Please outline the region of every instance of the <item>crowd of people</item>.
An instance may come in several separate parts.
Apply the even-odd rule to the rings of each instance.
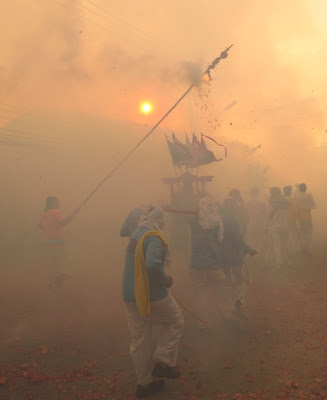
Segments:
[[[173,284],[173,278],[165,272],[165,268],[170,262],[171,257],[167,240],[163,232],[165,225],[165,214],[185,214],[189,229],[191,253],[189,263],[189,272],[194,294],[194,313],[198,318],[199,328],[204,328],[208,319],[208,298],[211,292],[215,294],[219,307],[221,319],[226,321],[248,319],[244,310],[248,283],[245,262],[246,255],[254,256],[259,253],[261,262],[266,265],[271,264],[280,269],[290,264],[293,254],[300,252],[309,256],[312,251],[312,223],[311,210],[316,207],[312,194],[307,193],[307,185],[303,183],[294,187],[288,186],[283,188],[271,187],[268,202],[261,199],[259,189],[254,187],[250,191],[248,201],[244,201],[239,190],[233,188],[221,204],[210,195],[204,195],[197,200],[197,206],[193,209],[186,209],[148,205],[133,209],[127,217],[121,229],[120,236],[128,238],[123,277],[123,298],[131,340],[130,350],[137,380],[136,397],[141,398],[150,396],[162,390],[166,379],[176,379],[181,375],[177,365],[178,346],[183,333],[184,323],[183,315],[170,290]],[[53,277],[50,286],[58,287],[62,284],[64,273],[60,266],[61,255],[65,239],[64,228],[78,212],[78,210],[65,219],[60,211],[58,198],[51,197],[47,199],[44,213],[38,226],[44,231],[46,248],[54,266]],[[152,332],[152,325],[160,326],[156,348],[153,353]]]

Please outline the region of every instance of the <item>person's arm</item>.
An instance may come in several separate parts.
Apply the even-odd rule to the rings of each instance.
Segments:
[[[164,268],[164,249],[162,241],[159,237],[153,237],[147,238],[148,242],[145,256],[146,262],[146,266],[148,273],[153,279],[157,281],[159,286],[163,286],[170,287],[172,283],[172,278],[165,273]]]
[[[120,237],[130,237],[130,229],[129,229],[130,227],[128,219],[128,217],[127,217],[122,226],[120,232]]]
[[[78,208],[74,210],[71,215],[65,218],[64,217],[60,218],[59,223],[63,226],[64,226],[68,225],[79,212],[81,210]]]
[[[197,215],[199,214],[199,210],[198,209],[188,210],[180,210],[171,208],[168,206],[163,206],[162,209],[166,212],[179,214],[192,215]]]
[[[257,254],[257,251],[251,248],[245,241],[241,233],[240,228],[238,221],[234,218],[233,225],[232,233],[234,242],[236,246],[240,248],[241,251],[245,254],[249,254],[253,256]]]
[[[313,195],[311,195],[312,199],[312,209],[316,209],[317,208],[316,205],[315,201],[313,197]]]

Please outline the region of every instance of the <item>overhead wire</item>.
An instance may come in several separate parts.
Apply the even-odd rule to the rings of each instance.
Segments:
[[[109,33],[121,42],[130,45],[133,40],[135,39],[135,35],[131,37],[127,37],[127,36],[121,33],[125,31],[118,33],[115,31],[111,21],[103,15],[82,4],[76,0],[71,1],[80,8],[86,10],[89,14],[91,13],[95,15],[99,18],[101,23],[92,19],[85,15],[78,15],[78,18],[87,22]],[[145,42],[145,38],[139,37],[137,38],[143,42],[143,45]],[[64,6],[64,4],[57,0],[58,4]]]
[[[50,144],[58,144],[58,142],[57,141],[47,137],[46,136],[33,133],[20,130],[17,129],[3,128],[1,126],[0,131],[0,137],[9,137],[13,139],[25,139],[31,141],[37,141]],[[7,132],[11,132],[15,134],[6,133]],[[3,131],[5,131],[6,132],[4,134]]]
[[[22,125],[22,122],[17,120],[16,118],[21,116],[22,112],[18,110],[28,110],[27,108],[19,106],[6,103],[0,102],[0,109],[6,113],[1,115],[0,116],[0,120],[6,122],[12,126],[12,124],[17,124]],[[14,140],[21,139],[27,139],[31,140],[35,139],[48,141],[52,139],[43,135],[38,134],[18,129],[14,126],[15,129],[12,128],[0,127],[0,130],[15,133],[12,135],[8,134],[0,133],[1,138],[7,137]],[[79,15],[80,18],[92,24],[116,37],[120,40],[127,40],[112,30],[108,29],[108,23],[104,26],[93,20],[84,15]],[[101,18],[105,21],[110,24],[109,28],[112,28],[112,21],[88,7],[87,7],[75,0],[72,0],[75,4],[91,13],[92,13]],[[99,6],[95,2],[89,1],[90,4],[103,11],[112,18],[114,18],[108,11]],[[135,26],[129,24],[132,29],[137,30]],[[120,21],[128,25],[128,23],[124,21],[120,20]],[[65,5],[62,2],[57,2],[61,5]],[[23,126],[26,126],[26,121],[24,121]],[[140,39],[144,41],[144,37]]]
[[[140,32],[143,36],[144,34],[144,38],[149,38],[150,36],[149,34],[143,31],[134,25],[116,16],[113,16],[111,12],[110,14],[109,11],[98,5],[98,4],[91,0],[86,0],[87,2],[91,4],[95,7],[104,12],[111,17],[111,18],[116,19],[127,26],[128,26],[135,31]]]

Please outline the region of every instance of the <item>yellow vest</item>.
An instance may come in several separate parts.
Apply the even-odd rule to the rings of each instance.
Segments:
[[[148,231],[139,240],[135,250],[135,297],[137,306],[140,314],[145,316],[151,314],[150,295],[150,287],[148,274],[146,268],[146,262],[144,254],[144,243],[145,239],[151,236],[156,236],[160,238],[163,243],[164,249],[168,249],[168,243],[166,239],[163,234],[158,231]]]

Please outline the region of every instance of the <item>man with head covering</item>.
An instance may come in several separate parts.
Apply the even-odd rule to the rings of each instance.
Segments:
[[[208,299],[210,292],[214,291],[219,303],[221,313],[225,319],[230,319],[234,311],[234,307],[231,296],[231,288],[227,286],[221,263],[220,248],[224,233],[222,220],[219,211],[219,206],[217,201],[209,197],[205,197],[199,200],[199,208],[198,215],[191,218],[189,223],[191,234],[191,242],[190,275],[192,280],[194,292],[195,311],[200,318],[206,321],[208,317],[209,308]],[[204,328],[203,324],[198,327]]]
[[[164,378],[178,378],[180,374],[176,367],[178,346],[183,330],[184,321],[182,313],[168,290],[173,282],[171,277],[165,274],[164,265],[168,257],[168,246],[166,240],[161,231],[165,225],[164,212],[159,206],[148,206],[140,217],[138,226],[131,237],[126,252],[125,267],[123,279],[123,298],[125,305],[129,329],[131,334],[131,344],[130,351],[137,378],[137,387],[135,395],[139,398],[150,396],[162,390],[164,385]],[[159,325],[160,329],[157,346],[153,354],[152,345],[152,325]],[[152,361],[156,362],[152,369]]]
[[[137,207],[132,210],[128,215],[123,224],[120,233],[120,237],[126,237],[130,238],[134,232],[137,228],[139,220],[145,209],[141,207]]]
[[[289,203],[282,193],[280,187],[271,187],[270,190],[269,206],[266,227],[267,232],[271,238],[274,261],[277,268],[280,268],[288,264],[288,215]]]
[[[296,211],[296,215],[299,226],[299,233],[300,243],[302,250],[304,254],[312,254],[312,240],[313,228],[311,212],[312,209],[316,209],[316,205],[312,194],[307,192],[307,186],[304,182],[299,185],[299,192],[294,196]]]
[[[239,222],[234,213],[234,207],[232,198],[227,198],[223,204],[223,217],[224,235],[222,243],[221,256],[223,268],[228,279],[232,286],[233,301],[235,308],[235,315],[242,319],[246,319],[242,309],[246,302],[246,297],[248,282],[246,270],[244,263],[244,255],[249,254],[252,256],[256,255],[257,251],[253,249],[245,242],[242,234],[241,233]]]

